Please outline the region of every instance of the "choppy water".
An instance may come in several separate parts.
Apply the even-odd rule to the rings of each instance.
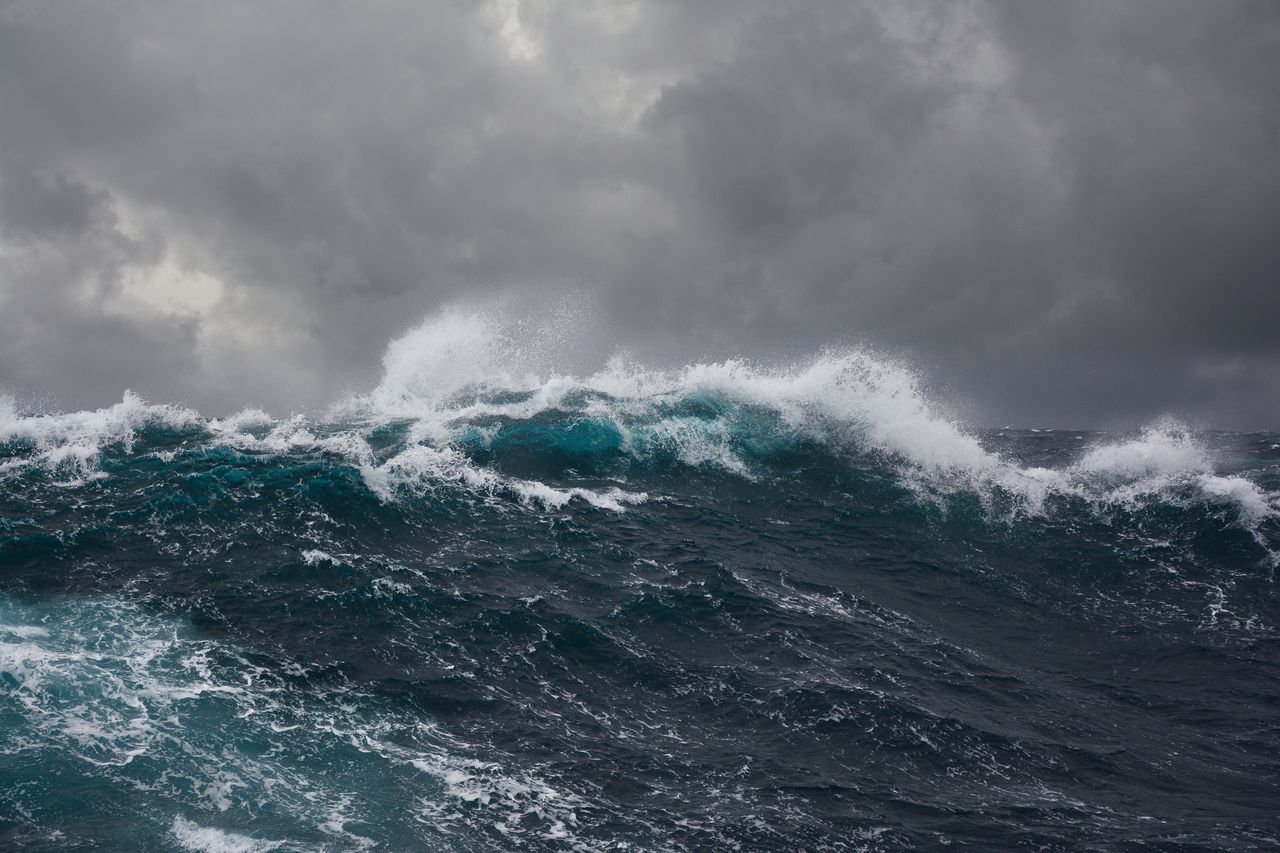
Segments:
[[[491,317],[452,311],[391,345],[382,383],[321,418],[276,419],[252,410],[221,420],[127,396],[113,408],[53,416],[0,408],[0,848],[33,850],[930,849],[1264,849],[1280,843],[1280,602],[1274,577],[1280,545],[1280,434],[1194,433],[1171,421],[1128,436],[1069,431],[965,430],[933,411],[909,372],[860,352],[836,351],[778,370],[732,362],[653,372],[620,359],[585,377],[545,370]]]

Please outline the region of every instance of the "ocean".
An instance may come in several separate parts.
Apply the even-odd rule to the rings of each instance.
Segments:
[[[932,404],[912,370],[859,349],[831,349],[781,366],[729,360],[661,370],[619,355],[593,371],[557,371],[491,316],[454,309],[391,344],[380,383],[318,415],[277,417],[252,409],[222,418],[128,394],[104,410],[50,414],[0,402],[0,848],[7,850],[343,851],[348,850],[1256,850],[1280,846],[1280,434],[1212,432],[1163,419],[1131,433],[967,427]]]

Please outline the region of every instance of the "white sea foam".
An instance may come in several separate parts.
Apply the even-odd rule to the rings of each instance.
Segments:
[[[0,634],[7,634],[18,637],[29,638],[47,636],[48,632],[45,628],[39,626],[17,625],[0,624]]]
[[[338,558],[320,549],[308,549],[301,552],[301,557],[305,565],[310,566],[316,566],[325,563],[333,565],[341,565],[342,561]]]
[[[280,848],[284,842],[257,839],[243,835],[210,827],[201,826],[179,815],[175,817],[170,831],[175,841],[185,849],[199,853],[264,853]]]
[[[547,509],[560,509],[576,498],[594,506],[619,512],[628,504],[642,503],[648,498],[645,493],[627,492],[617,487],[602,491],[580,488],[559,489],[541,482],[506,476],[491,469],[474,465],[463,452],[453,447],[437,448],[417,443],[380,464],[366,464],[362,466],[362,475],[370,489],[385,500],[392,500],[401,489],[418,495],[434,493],[443,486],[459,486],[472,493],[490,497],[508,493],[524,503],[535,503]]]
[[[1054,498],[1075,498],[1103,508],[1156,497],[1199,500],[1234,508],[1250,527],[1278,514],[1277,498],[1246,478],[1217,473],[1212,456],[1190,431],[1173,421],[1160,421],[1133,438],[1088,447],[1074,464],[1053,469],[1023,465],[986,449],[974,434],[937,411],[913,370],[865,351],[835,348],[794,364],[765,366],[738,359],[659,370],[616,355],[597,371],[578,374],[556,356],[557,340],[571,341],[578,334],[559,316],[550,328],[494,310],[449,308],[390,343],[385,353],[383,377],[370,393],[348,398],[321,421],[298,416],[279,421],[254,408],[220,420],[201,421],[195,412],[178,407],[150,405],[128,392],[120,404],[92,412],[20,417],[11,402],[0,399],[0,441],[30,441],[33,452],[0,463],[0,473],[33,464],[67,472],[75,483],[97,476],[100,451],[113,444],[128,452],[139,428],[154,423],[182,429],[202,422],[212,441],[257,453],[330,455],[359,469],[368,488],[385,502],[452,487],[486,498],[505,497],[535,507],[557,510],[574,501],[619,512],[645,497],[622,489],[565,488],[514,477],[475,463],[459,444],[465,434],[494,438],[494,419],[525,421],[550,413],[610,424],[620,437],[622,451],[642,458],[661,452],[687,465],[716,467],[747,478],[760,475],[744,452],[744,436],[777,441],[801,439],[824,443],[837,452],[881,454],[906,485],[930,500],[959,492],[976,493],[988,506],[1011,504],[1014,514],[1037,514]],[[370,432],[391,423],[408,424],[404,444],[389,455],[374,452]],[[708,399],[720,407],[714,415],[683,411],[681,405]],[[749,423],[752,411],[772,416],[764,425]]]
[[[52,470],[64,470],[77,480],[96,474],[99,457],[105,447],[117,445],[127,452],[132,450],[137,431],[145,426],[161,425],[179,429],[198,424],[201,418],[196,411],[177,406],[148,404],[131,391],[126,391],[121,402],[103,409],[59,414],[18,415],[11,400],[0,400],[0,443],[29,442],[34,446],[34,454],[8,463],[12,468],[36,465]]]
[[[443,784],[448,795],[455,800],[492,810],[501,816],[495,823],[496,829],[514,838],[526,819],[535,816],[546,825],[544,836],[563,840],[578,823],[577,811],[586,803],[575,795],[557,789],[541,779],[513,776],[502,772],[493,763],[477,760],[441,762],[431,756],[411,760],[413,767],[433,777]],[[422,802],[422,817],[429,821],[450,820],[448,804],[425,798]]]
[[[1202,495],[1210,499],[1237,507],[1247,520],[1254,522],[1274,516],[1280,511],[1275,496],[1269,495],[1253,482],[1240,477],[1224,477],[1206,473],[1197,477],[1197,484]]]

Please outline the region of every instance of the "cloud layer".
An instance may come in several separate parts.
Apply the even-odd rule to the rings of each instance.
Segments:
[[[610,340],[676,357],[805,351],[828,343],[863,342],[906,355],[954,397],[973,401],[975,420],[1109,425],[1172,411],[1224,426],[1280,425],[1280,85],[1280,11],[1272,2],[988,3],[707,2],[505,3],[0,3],[0,389],[75,408],[118,400],[124,387],[218,412],[253,403],[279,409],[320,404],[373,379],[386,341],[440,305],[464,295],[571,285],[591,296]]]

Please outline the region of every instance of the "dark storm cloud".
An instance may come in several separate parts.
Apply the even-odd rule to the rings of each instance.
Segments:
[[[1179,410],[1222,423],[1280,422],[1280,336],[1270,332],[1280,308],[1280,103],[1280,14],[1270,2],[999,3],[648,3],[341,4],[43,3],[0,5],[0,386],[78,406],[110,403],[127,385],[154,399],[184,399],[215,411],[255,402],[275,407],[318,403],[373,376],[386,339],[459,294],[569,282],[596,293],[612,337],[636,347],[698,355],[804,350],[828,342],[863,341],[907,354],[977,409],[977,418],[1099,423]]]

